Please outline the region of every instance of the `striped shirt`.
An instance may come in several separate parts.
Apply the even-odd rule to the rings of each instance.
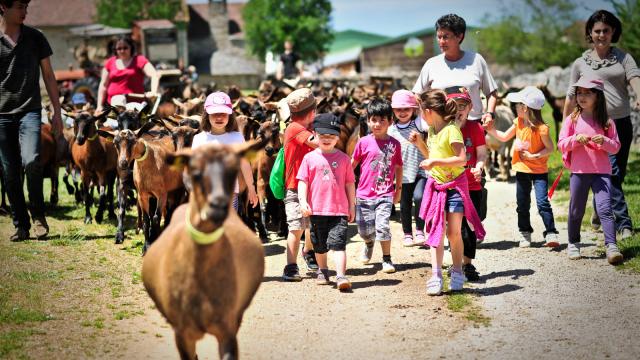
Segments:
[[[403,124],[397,123],[389,127],[388,134],[400,142],[403,164],[403,176],[402,183],[414,183],[418,177],[426,177],[425,171],[419,167],[420,163],[425,159],[419,149],[408,140],[411,133],[413,131],[424,133],[416,124],[416,118],[407,124]]]

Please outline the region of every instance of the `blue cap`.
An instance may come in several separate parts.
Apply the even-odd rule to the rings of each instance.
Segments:
[[[86,104],[87,102],[85,95],[82,93],[75,93],[72,97],[71,101],[73,105],[77,105]]]

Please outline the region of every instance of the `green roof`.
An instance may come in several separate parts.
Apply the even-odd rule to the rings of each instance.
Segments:
[[[344,51],[356,47],[369,47],[369,45],[387,40],[389,37],[382,35],[354,30],[346,30],[344,31],[336,32],[334,35],[334,39],[329,48],[328,53],[332,53]]]
[[[430,27],[426,28],[412,32],[401,35],[396,37],[383,39],[377,42],[370,43],[369,45],[363,46],[363,48],[372,48],[393,43],[404,41],[410,38],[415,37],[420,37],[428,35],[435,35],[435,27]],[[466,34],[469,35],[469,32],[478,30],[480,28],[474,27],[467,27]]]

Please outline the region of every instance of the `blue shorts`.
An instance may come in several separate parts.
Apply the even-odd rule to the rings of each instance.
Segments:
[[[451,213],[464,213],[464,203],[462,197],[458,191],[454,189],[447,189],[447,198],[445,206],[445,211]]]

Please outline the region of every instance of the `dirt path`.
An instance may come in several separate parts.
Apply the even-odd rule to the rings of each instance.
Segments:
[[[570,261],[564,252],[565,244],[557,252],[536,246],[529,249],[518,249],[515,237],[515,185],[490,181],[488,187],[490,196],[489,215],[485,222],[489,236],[478,252],[477,266],[482,275],[482,283],[468,284],[474,301],[483,309],[479,312],[491,318],[489,327],[478,325],[447,309],[448,296],[428,297],[425,293],[425,282],[430,271],[428,251],[418,248],[402,248],[398,241],[394,242],[392,254],[399,272],[390,275],[380,272],[380,248],[375,249],[373,266],[362,266],[354,260],[361,243],[356,235],[346,249],[349,255],[348,273],[354,285],[354,293],[342,294],[329,286],[319,286],[307,277],[302,283],[282,283],[280,279],[284,258],[284,241],[273,242],[266,246],[267,255],[265,279],[245,317],[239,336],[241,356],[251,359],[314,359],[335,358],[339,359],[490,358],[558,358],[565,357],[636,359],[640,351],[640,276],[615,271],[598,252],[592,238],[586,241],[582,260]],[[172,331],[156,310],[146,310],[144,315],[119,322],[120,337],[115,355],[119,357],[151,359],[177,359]],[[199,359],[217,359],[216,339],[207,336],[198,346]],[[559,224],[562,242],[566,244],[566,224]],[[541,221],[534,210],[534,229],[542,229]],[[394,235],[401,232],[399,223],[393,223]],[[536,232],[533,237],[541,242],[541,232]],[[144,309],[152,308],[149,300]]]

